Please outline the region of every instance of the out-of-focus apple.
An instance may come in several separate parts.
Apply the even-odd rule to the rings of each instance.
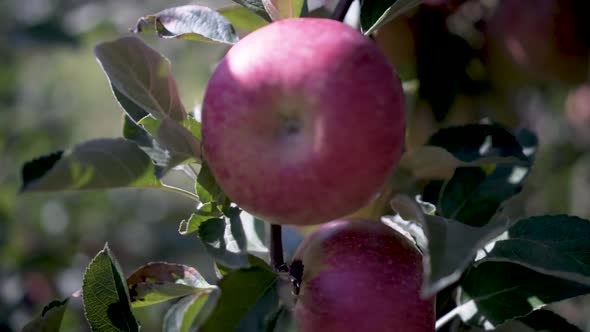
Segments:
[[[586,83],[572,90],[569,94],[566,101],[566,112],[565,116],[572,131],[575,140],[575,144],[590,147],[590,83]]]
[[[208,85],[202,108],[202,129],[205,158],[220,186],[231,199],[247,211],[272,223],[304,225],[326,222],[357,210],[370,201],[386,182],[399,160],[404,140],[405,121],[403,92],[400,81],[386,58],[373,42],[355,30],[337,21],[325,19],[302,18],[277,21],[248,35],[233,47],[216,69]]]
[[[577,0],[504,0],[499,2],[494,15],[488,25],[489,51],[489,59],[494,70],[501,74],[498,80],[510,82],[519,81],[527,83],[531,80],[539,80],[548,81],[555,80],[564,83],[575,83],[583,81],[588,76],[590,49],[590,24],[587,18],[587,14],[590,9],[590,2]]]
[[[300,332],[339,331],[379,331],[430,332],[434,331],[435,317],[434,300],[420,298],[423,273],[422,256],[413,243],[402,234],[380,222],[369,220],[342,219],[324,224],[303,240],[295,255],[295,261],[300,261],[303,265],[303,271],[298,299],[294,307],[294,316]]]

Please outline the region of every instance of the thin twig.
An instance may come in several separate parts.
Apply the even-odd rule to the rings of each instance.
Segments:
[[[280,272],[286,272],[286,266],[284,260],[283,254],[282,233],[282,228],[280,224],[271,224],[270,227],[271,231],[270,238],[270,254],[271,264],[275,271]]]
[[[337,6],[333,13],[332,18],[332,19],[340,21],[344,20],[347,13],[354,0],[341,0],[337,5]]]
[[[198,196],[197,195],[193,193],[180,188],[164,184],[162,184],[162,188],[166,190],[178,193],[184,195],[184,196],[196,201],[200,201]]]

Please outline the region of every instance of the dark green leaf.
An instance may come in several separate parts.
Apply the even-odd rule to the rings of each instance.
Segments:
[[[200,331],[200,327],[203,325],[214,309],[220,295],[219,289],[213,288],[215,289],[202,290],[195,294],[190,295],[181,299],[168,310],[164,318],[164,323],[163,332],[179,332]]]
[[[44,308],[40,317],[37,318],[26,324],[23,328],[21,332],[50,332],[59,331],[62,321],[65,310],[66,310],[69,299],[65,299],[64,301],[58,301],[60,300],[53,301],[46,306]]]
[[[196,269],[185,265],[162,262],[152,262],[141,267],[133,273],[127,279],[127,284],[129,289],[131,304],[134,308],[139,307],[147,306],[192,294],[214,287],[207,282]]]
[[[236,5],[229,6],[218,9],[218,12],[231,22],[232,25],[238,30],[249,32],[253,31],[264,26],[269,23],[261,17],[255,14],[251,11],[242,6]]]
[[[95,54],[101,66],[108,78],[116,96],[120,95],[124,97],[123,102],[118,98],[122,106],[131,105],[135,111],[127,113],[135,120],[138,114],[130,114],[140,109],[150,114],[157,119],[162,119],[169,117],[178,122],[184,121],[188,116],[179,97],[176,82],[171,72],[170,61],[136,37],[124,37],[111,42],[100,43],[95,49]]]
[[[525,317],[518,319],[523,323],[535,331],[554,332],[583,332],[579,328],[574,325],[570,323],[565,319],[552,311],[543,309],[539,309],[534,311]]]
[[[360,13],[361,28],[365,34],[369,34],[390,21],[421,3],[421,0],[365,0],[361,2],[361,15]]]
[[[443,186],[438,206],[441,216],[461,221],[466,224],[474,226],[481,226],[487,224],[504,202],[517,194],[521,191],[528,172],[527,168],[519,167],[499,166],[489,174],[482,168],[458,168],[451,179],[446,182]]]
[[[122,187],[160,187],[161,184],[155,175],[155,166],[147,155],[134,143],[121,138],[119,139],[95,139],[75,146],[72,151],[65,154],[55,154],[45,158],[34,160],[24,165],[23,170],[23,182],[22,191],[26,192],[41,191],[75,190],[92,189],[102,189]]]
[[[504,128],[495,124],[470,124],[468,125],[444,128],[433,134],[429,140],[428,145],[437,146],[443,148],[452,154],[458,159],[466,162],[470,162],[485,157],[515,157],[526,164],[529,160],[523,152],[523,148],[519,143],[516,137]]]
[[[268,318],[264,332],[298,332],[297,326],[291,311],[291,310],[283,306],[272,315]]]
[[[272,20],[266,11],[263,4],[262,5],[262,0],[232,0],[235,2],[241,5],[262,18],[269,22]]]
[[[86,318],[93,331],[139,331],[140,327],[131,311],[130,300],[126,283],[122,276],[121,270],[116,260],[109,249],[108,245],[105,245],[104,249],[97,254],[86,269],[83,280],[82,290],[84,307]]]
[[[415,221],[421,225],[424,234],[418,238],[424,239],[421,245],[424,255],[425,280],[422,292],[427,296],[431,296],[460,279],[463,272],[474,260],[476,252],[507,229],[510,225],[509,221],[501,219],[496,220],[482,227],[473,227],[454,220],[424,213],[421,207],[412,199],[403,195],[398,195],[390,201],[393,208],[403,220]],[[423,242],[427,242],[425,248]]]
[[[240,210],[236,208],[231,208],[228,218],[209,219],[201,223],[198,228],[198,235],[208,251],[212,255],[216,261],[225,266],[231,268],[238,268],[248,266],[247,243],[247,239],[239,216]]]
[[[399,167],[407,170],[416,178],[439,179],[446,180],[451,178],[458,167],[483,167],[494,164],[507,164],[511,165],[520,164],[528,164],[517,157],[513,156],[481,156],[477,159],[466,161],[458,159],[457,157],[442,147],[426,145],[409,151],[404,153],[399,163]]]
[[[465,162],[473,162],[483,158],[493,161],[476,167],[460,167],[456,169],[451,179],[445,182],[440,193],[438,204],[439,213],[444,217],[457,220],[469,225],[480,226],[487,224],[496,213],[503,203],[520,192],[531,167],[533,155],[536,146],[522,146],[516,138],[503,128],[497,125],[490,125],[478,124],[443,129],[433,135],[429,144],[442,147],[459,159]]]
[[[460,310],[459,314],[463,320],[474,325],[491,327],[496,326],[510,319],[524,316],[545,304],[590,293],[590,286],[585,285],[538,273],[517,264],[502,262],[485,262],[469,270],[461,282]]]
[[[160,38],[176,38],[219,43],[232,44],[236,43],[239,39],[231,23],[223,16],[217,12],[209,8],[196,5],[187,5],[166,9],[155,14],[146,16],[139,19],[133,31],[135,33],[146,31],[155,31]]]
[[[497,241],[490,245],[491,249],[486,251],[485,261],[504,261],[516,263],[541,273],[590,285],[590,221],[573,216],[561,215],[547,216],[532,217],[518,221],[508,232]]]
[[[219,219],[223,214],[219,209],[217,203],[213,202],[207,202],[198,208],[197,212],[193,213],[188,220],[181,221],[179,229],[179,234],[186,235],[192,233],[198,230],[200,225],[208,220],[213,219],[219,220]]]
[[[136,123],[143,118],[150,114],[149,113],[118,90],[115,86],[111,84],[111,90],[112,90],[116,100],[120,107],[124,110],[125,114],[129,117],[131,121]]]
[[[278,275],[261,267],[256,266],[248,268],[242,269],[231,272],[220,281],[219,286],[221,290],[221,296],[217,305],[205,324],[200,330],[201,332],[233,331],[240,327],[246,327],[248,322],[252,322],[252,318],[248,318],[249,314],[265,315],[256,311],[257,307],[262,304],[266,309],[269,303],[274,303],[276,294],[276,288],[278,279]],[[254,322],[260,322],[260,319],[253,319]]]

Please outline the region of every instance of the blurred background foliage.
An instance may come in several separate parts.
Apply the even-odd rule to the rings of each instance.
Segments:
[[[145,0],[4,0],[0,7],[0,331],[17,331],[50,300],[67,296],[81,288],[83,270],[107,240],[127,274],[148,261],[164,260],[195,266],[206,275],[211,263],[204,255],[197,239],[178,235],[178,222],[194,211],[194,203],[174,193],[131,189],[95,192],[19,195],[21,165],[28,160],[91,138],[121,136],[122,113],[112,96],[105,76],[96,62],[92,50],[96,43],[126,35],[138,17],[188,2]],[[526,127],[539,134],[540,148],[535,167],[523,194],[519,213],[526,215],[569,213],[590,219],[590,86],[588,69],[590,34],[587,0],[500,1],[496,0],[430,1],[388,24],[374,38],[395,65],[402,79],[415,89],[409,102],[408,149],[421,145],[439,127],[492,120],[514,129]],[[183,102],[188,107],[198,107],[210,72],[226,50],[225,46],[177,40],[165,41],[143,36],[149,43],[171,59]],[[590,300],[581,297],[551,306],[582,329],[590,331]],[[84,331],[89,329],[82,318],[82,301],[72,300],[66,313],[63,331]],[[166,304],[136,310],[145,331],[158,331]],[[182,173],[167,178],[171,183],[188,189]],[[219,7],[230,1],[211,0],[198,3]]]

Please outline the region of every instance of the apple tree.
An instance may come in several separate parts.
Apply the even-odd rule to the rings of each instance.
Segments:
[[[108,189],[125,187],[154,188],[194,199],[195,211],[179,224],[178,236],[192,237],[215,261],[216,280],[205,280],[198,267],[154,260],[139,267],[121,266],[107,243],[86,268],[81,291],[49,304],[23,331],[56,331],[69,301],[83,301],[86,319],[92,331],[139,331],[142,323],[134,317],[134,309],[169,301],[175,301],[162,319],[162,331],[541,331],[578,331],[577,327],[543,306],[590,293],[590,221],[568,214],[527,215],[523,208],[523,191],[538,156],[539,140],[531,129],[503,125],[501,116],[474,116],[460,125],[420,126],[421,104],[429,105],[435,122],[444,123],[458,95],[476,94],[490,85],[505,97],[522,82],[584,82],[590,53],[588,26],[563,14],[570,12],[575,18],[584,7],[575,1],[543,0],[538,16],[519,18],[532,2],[504,0],[496,8],[483,32],[463,27],[456,21],[476,5],[484,13],[484,1],[432,1],[407,0],[375,1],[235,0],[235,5],[213,9],[195,4],[170,8],[140,18],[129,36],[96,45],[95,56],[124,115],[122,137],[95,139],[32,160],[22,167],[22,193]],[[230,49],[211,75],[201,107],[193,113],[182,104],[170,61],[140,38],[144,33],[184,43],[203,42],[228,44]],[[505,87],[490,74],[482,80],[479,65],[525,72]],[[184,171],[194,180],[192,192],[164,183],[166,173]],[[488,42],[485,64],[474,62],[476,35]],[[405,24],[417,37],[411,41],[387,37]],[[538,24],[550,36],[545,43],[532,37]],[[463,57],[450,56],[445,47],[464,47]],[[407,66],[404,55],[414,50],[415,67]],[[556,7],[563,9],[556,19],[546,19]],[[429,18],[416,24],[408,13]],[[571,38],[559,39],[562,31],[571,31]]]

